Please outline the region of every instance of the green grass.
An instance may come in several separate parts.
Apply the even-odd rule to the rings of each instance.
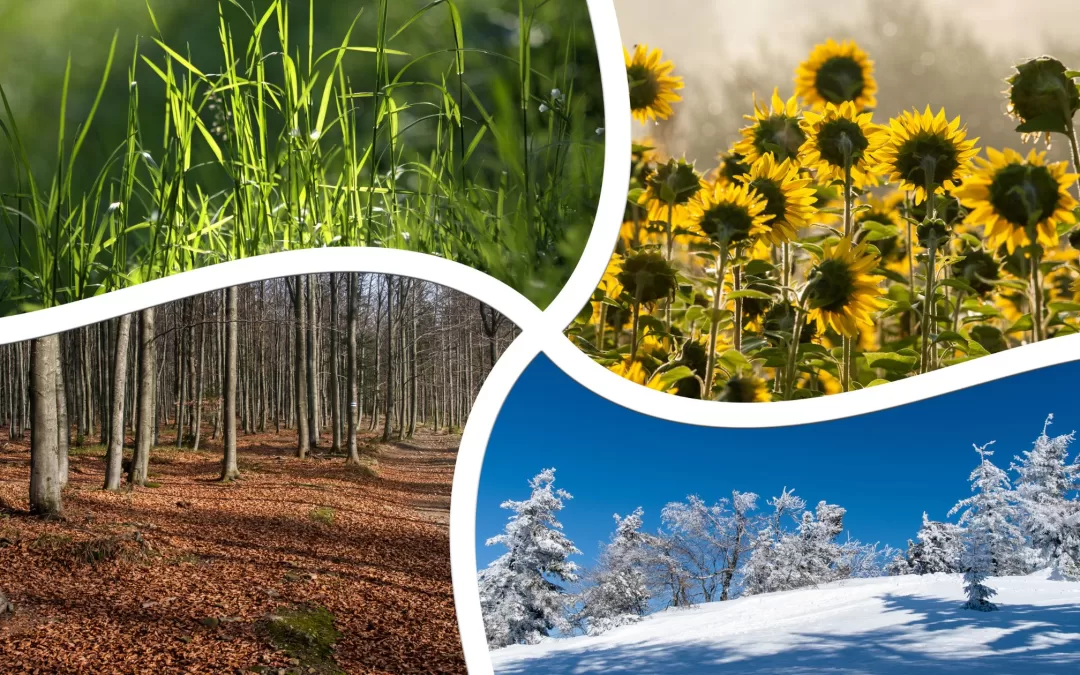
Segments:
[[[335,518],[335,513],[333,509],[329,507],[321,506],[312,509],[307,516],[313,521],[328,526],[333,525]]]
[[[536,71],[531,41],[522,39],[512,55],[471,48],[460,14],[452,0],[436,0],[397,25],[389,25],[389,0],[368,0],[337,43],[316,47],[313,30],[314,2],[308,6],[306,41],[292,34],[303,19],[290,16],[291,3],[276,0],[256,15],[236,0],[222,0],[219,7],[217,64],[194,64],[185,45],[169,45],[160,35],[131,50],[127,76],[130,83],[124,139],[98,167],[80,161],[121,48],[114,36],[94,103],[76,125],[64,124],[70,79],[64,77],[56,152],[49,174],[36,170],[43,158],[30,156],[7,93],[0,86],[0,157],[9,162],[15,185],[0,192],[0,272],[8,277],[0,294],[0,316],[62,304],[130,285],[226,261],[279,251],[332,246],[383,246],[430,253],[472,265],[512,285],[539,304],[546,305],[572,271],[589,232],[598,195],[603,154],[597,91],[583,97],[575,88],[577,26],[563,44],[544,47],[547,72]],[[545,2],[518,2],[518,34],[530,35]],[[412,31],[433,21],[445,24],[446,45],[409,40]],[[484,78],[482,73],[506,60],[516,62],[517,80]],[[345,65],[360,58],[369,68],[371,82],[353,82]],[[165,92],[163,109],[146,109],[140,98],[148,88]],[[355,34],[374,35],[373,44],[359,44]],[[147,128],[163,128],[161,137],[149,138]]]

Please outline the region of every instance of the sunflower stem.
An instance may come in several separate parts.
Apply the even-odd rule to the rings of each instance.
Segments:
[[[632,365],[636,359],[637,353],[638,330],[640,303],[636,297],[633,305],[632,328],[630,348],[630,359],[628,365]]]
[[[727,248],[723,246],[720,250],[716,273],[716,288],[714,292],[712,312],[710,319],[710,329],[705,383],[705,387],[702,393],[703,400],[710,400],[713,383],[716,358],[716,345],[719,328],[719,312],[722,302],[724,276],[727,260]]]
[[[1070,121],[1070,129],[1067,135],[1070,143],[1073,167],[1075,173],[1080,173],[1080,140],[1078,140],[1077,132],[1075,124]],[[1080,195],[1080,180],[1075,186],[1079,197]]]
[[[1034,341],[1038,342],[1043,340],[1043,325],[1042,292],[1040,281],[1040,273],[1041,247],[1036,244],[1033,248],[1032,255],[1030,279],[1033,315],[1033,327]]]
[[[669,204],[667,211],[666,234],[666,259],[669,264],[672,264],[673,243],[673,204]],[[670,334],[672,322],[672,298],[668,298],[665,302],[665,321],[667,330]]]
[[[841,140],[844,153],[845,164],[844,169],[844,236],[850,240],[852,246],[854,246],[853,217],[852,218],[853,202],[852,177],[851,170],[851,144],[845,133]],[[841,385],[844,392],[850,391],[852,387],[853,375],[853,342],[851,336],[843,335],[842,342]]]
[[[934,303],[933,299],[934,293],[934,279],[935,275],[937,242],[936,237],[931,239],[927,266],[922,321],[922,340],[921,373],[925,373],[931,371],[931,353],[930,338]]]
[[[789,351],[788,361],[786,365],[785,388],[785,399],[790,401],[793,395],[797,369],[798,347],[801,340],[801,334],[804,322],[803,315],[803,311],[800,304],[795,305],[794,312],[794,323],[793,327],[792,340]]]
[[[743,325],[743,315],[744,311],[743,300],[740,296],[735,299],[735,309],[733,333],[733,348],[737,351],[742,351]],[[741,265],[734,265],[732,269],[733,279],[733,290],[737,292],[742,288]],[[737,248],[735,253],[737,261],[741,256],[741,250]]]
[[[604,347],[607,305],[601,300],[599,310],[599,320],[596,327],[595,336],[597,349],[602,352]]]

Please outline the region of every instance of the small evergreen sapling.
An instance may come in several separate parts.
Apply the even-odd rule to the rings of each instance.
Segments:
[[[1003,562],[995,555],[1009,556],[1013,555],[1013,524],[1008,522],[1011,506],[1006,499],[1009,492],[1007,476],[990,461],[991,451],[986,450],[987,445],[974,447],[980,458],[980,464],[971,474],[973,496],[961,501],[950,511],[950,516],[963,508],[959,523],[965,528],[963,540],[964,546],[961,563],[964,574],[964,588],[967,598],[963,608],[981,611],[994,611],[998,607],[989,600],[997,592],[983,583]]]
[[[597,568],[590,573],[592,583],[581,592],[581,608],[573,620],[589,635],[596,635],[616,627],[640,620],[648,611],[651,596],[645,571],[648,552],[648,536],[641,532],[643,510],[639,507],[631,514],[625,518],[615,515],[616,528],[609,543],[602,550]]]
[[[487,639],[490,647],[495,648],[521,643],[535,644],[555,630],[565,631],[571,629],[566,614],[571,597],[559,582],[572,582],[578,579],[578,565],[568,558],[580,552],[564,534],[556,515],[563,507],[563,501],[571,499],[570,493],[553,488],[555,469],[545,469],[528,482],[532,490],[530,498],[524,501],[505,501],[501,506],[514,512],[505,528],[504,533],[489,539],[487,545],[504,545],[507,551],[478,574],[478,585]]]

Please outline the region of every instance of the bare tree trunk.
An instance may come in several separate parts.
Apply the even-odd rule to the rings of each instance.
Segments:
[[[193,450],[198,451],[200,445],[201,433],[203,398],[205,366],[206,328],[205,324],[206,314],[206,296],[201,297],[201,308],[200,319],[199,338],[198,363],[196,378],[195,405],[193,429]]]
[[[310,442],[312,448],[318,448],[321,427],[319,416],[319,401],[317,343],[317,306],[318,298],[316,277],[308,274],[307,281],[307,336],[307,381],[308,419]]]
[[[139,373],[138,423],[136,433],[136,442],[129,472],[129,480],[133,485],[144,486],[147,478],[149,455],[154,442],[154,427],[156,422],[157,370],[157,348],[155,328],[155,308],[141,310],[140,317]]]
[[[238,366],[238,289],[230,286],[226,293],[226,352],[223,430],[224,448],[221,481],[230,481],[239,477],[237,458],[237,435],[236,405]]]
[[[394,400],[393,363],[393,344],[394,340],[393,319],[393,289],[392,284],[394,277],[385,276],[387,291],[387,328],[385,345],[387,368],[386,386],[384,402],[384,418],[382,438],[383,442],[389,441],[392,433],[392,420]]]
[[[68,483],[69,473],[70,427],[68,415],[67,398],[63,365],[62,350],[59,336],[57,336],[55,377],[56,375],[57,423],[57,455],[59,479],[61,488],[66,487]],[[89,400],[86,405],[92,406]]]
[[[111,427],[108,438],[108,445],[106,453],[106,471],[104,488],[108,490],[117,490],[121,487],[124,437],[124,407],[126,392],[127,369],[128,361],[127,354],[131,328],[131,314],[120,316],[117,324],[111,393],[112,393]]]
[[[62,513],[62,502],[58,455],[57,382],[56,370],[59,357],[59,335],[54,335],[31,340],[30,369],[31,445],[30,509],[32,514],[44,517],[59,517]]]
[[[330,352],[329,356],[330,364],[330,421],[332,429],[332,450],[335,454],[341,451],[341,407],[339,361],[338,355],[339,349],[338,327],[339,323],[337,292],[338,288],[338,274],[330,274],[330,315],[329,320]],[[351,277],[347,275],[350,280],[351,289]]]
[[[349,406],[348,411],[347,449],[348,455],[347,464],[360,464],[358,449],[357,435],[359,420],[359,411],[357,373],[358,369],[357,356],[356,285],[355,275],[347,273],[346,277],[348,285],[347,300],[347,386]]]
[[[310,439],[308,427],[308,386],[306,336],[305,324],[306,320],[304,284],[303,277],[297,276],[295,280],[294,306],[295,312],[295,404],[298,438],[297,457],[306,458],[310,449]]]

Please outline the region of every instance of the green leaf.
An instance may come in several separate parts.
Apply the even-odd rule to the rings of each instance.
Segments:
[[[662,390],[667,390],[676,383],[681,380],[695,376],[694,371],[686,366],[678,366],[653,376],[650,380],[649,384],[658,383]]]
[[[978,357],[987,356],[991,353],[985,349],[981,344],[974,340],[970,340],[968,343],[968,347],[967,352],[970,357]]]
[[[878,378],[880,379],[875,379],[870,382],[866,385],[867,388],[881,385],[890,383],[890,380],[882,379]]]
[[[744,289],[727,294],[727,298],[732,300],[742,298],[749,298],[765,300],[772,300],[774,297],[767,293],[761,291],[749,289]]]
[[[975,294],[976,290],[964,280],[957,278],[946,278],[939,281],[939,285],[957,289],[970,293]]]
[[[1050,302],[1047,306],[1048,310],[1053,314],[1064,312],[1076,312],[1080,311],[1080,303],[1060,301],[1058,302]]]
[[[1017,332],[1024,332],[1033,330],[1034,324],[1031,314],[1024,314],[1015,321],[1005,332],[1005,334],[1009,334]]]
[[[908,356],[893,352],[869,352],[862,355],[866,360],[869,368],[881,368],[899,374],[907,373],[913,370],[917,367],[919,361],[919,357]]]

